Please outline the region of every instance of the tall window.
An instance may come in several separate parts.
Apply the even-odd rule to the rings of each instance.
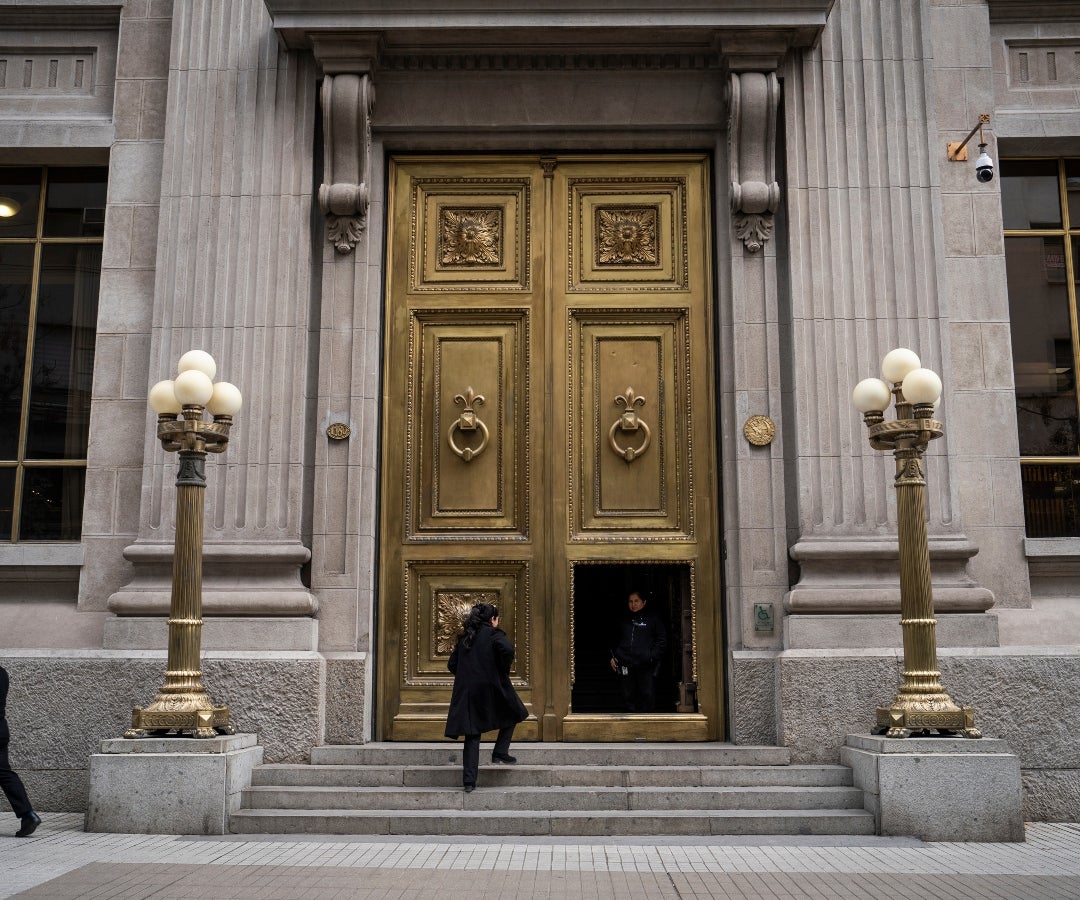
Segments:
[[[1027,533],[1029,537],[1080,537],[1080,416],[1078,412],[1077,377],[1080,343],[1077,314],[1077,280],[1080,253],[1080,159],[1008,159],[1001,162],[1001,184],[1017,413]]]
[[[107,168],[0,167],[0,541],[67,541],[80,539],[106,192]]]

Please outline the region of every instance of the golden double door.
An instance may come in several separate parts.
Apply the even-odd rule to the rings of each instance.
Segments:
[[[380,739],[417,740],[441,738],[453,679],[445,666],[466,612],[477,602],[493,602],[517,651],[512,678],[531,715],[515,732],[520,740],[703,740],[723,737],[719,554],[708,161],[700,155],[626,157],[560,156],[397,158],[391,161],[383,384],[376,722]],[[656,712],[625,714],[618,677],[609,666],[613,634],[631,589],[648,594],[649,608],[665,623],[667,646],[656,673]]]

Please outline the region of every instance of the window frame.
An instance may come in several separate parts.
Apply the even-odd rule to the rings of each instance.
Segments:
[[[1080,315],[1078,317],[1073,238],[1080,240],[1080,226],[1071,227],[1068,205],[1068,193],[1066,184],[1065,165],[1067,159],[1080,159],[1072,156],[1060,157],[1006,156],[1000,162],[1046,161],[1056,159],[1058,184],[1059,205],[1061,213],[1061,227],[1054,229],[1003,229],[1003,238],[1019,237],[1061,237],[1065,261],[1065,276],[1070,322],[1072,349],[1073,371],[1078,375],[1077,390],[1078,415],[1080,412]],[[1050,465],[1080,464],[1080,446],[1075,454],[1055,456],[1020,456],[1020,464]]]
[[[103,245],[105,235],[88,237],[72,236],[46,237],[44,233],[50,171],[74,168],[101,168],[107,170],[104,166],[83,164],[74,166],[19,164],[2,164],[0,172],[11,169],[40,169],[38,205],[34,235],[30,237],[0,237],[0,246],[33,245],[33,268],[31,273],[29,306],[27,317],[23,380],[15,458],[0,458],[0,470],[15,469],[12,499],[10,538],[0,540],[0,546],[52,544],[76,544],[81,542],[82,527],[80,522],[78,538],[48,538],[39,540],[20,538],[27,469],[48,469],[70,468],[86,470],[88,466],[88,446],[81,459],[40,459],[26,456],[30,415],[30,401],[33,382],[33,366],[40,292],[42,259],[45,247],[52,245]],[[86,482],[83,478],[83,499],[85,500]],[[94,328],[96,349],[97,323],[95,319]]]

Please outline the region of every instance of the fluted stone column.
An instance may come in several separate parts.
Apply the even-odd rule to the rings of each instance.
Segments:
[[[281,50],[262,0],[187,0],[174,5],[150,362],[147,384],[173,374],[178,357],[189,348],[207,349],[219,362],[219,377],[237,383],[246,398],[232,435],[228,456],[208,464],[203,609],[206,616],[281,617],[298,620],[299,629],[283,639],[279,621],[277,649],[312,649],[316,600],[301,581],[300,571],[311,555],[305,543],[311,512],[305,497],[306,426],[314,387],[308,352],[314,323],[310,293],[311,268],[312,160],[316,101],[314,63],[309,56]],[[148,413],[138,540],[124,551],[136,571],[131,581],[110,597],[109,608],[121,616],[163,615],[168,611],[173,527],[174,460],[160,451]],[[131,620],[115,625],[105,645],[138,645]]]
[[[789,646],[845,646],[841,630],[859,625],[836,615],[894,614],[900,609],[892,461],[868,447],[861,418],[850,408],[850,390],[860,379],[877,374],[884,353],[899,345],[916,350],[926,366],[941,372],[947,389],[940,416],[946,423],[946,439],[937,442],[927,457],[930,542],[936,612],[978,614],[993,604],[993,594],[974,579],[969,561],[979,551],[962,527],[953,421],[961,421],[956,371],[964,365],[954,360],[946,285],[939,170],[944,161],[945,140],[928,117],[928,103],[935,88],[931,4],[912,0],[883,4],[870,0],[844,0],[834,8],[820,45],[788,67],[785,84],[791,294],[789,434],[793,461],[796,537],[789,553],[798,566],[798,579],[785,599]],[[989,617],[970,615],[957,642],[994,643],[997,634]],[[829,615],[815,639],[810,616]],[[817,644],[827,628],[836,644]]]

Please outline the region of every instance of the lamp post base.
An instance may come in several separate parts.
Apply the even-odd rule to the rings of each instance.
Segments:
[[[891,706],[876,708],[876,726],[871,730],[874,735],[884,735],[889,738],[902,738],[935,734],[942,736],[962,736],[968,738],[982,738],[982,732],[974,726],[974,708],[957,706],[946,694],[930,695],[899,695]]]
[[[132,727],[124,733],[124,737],[129,739],[159,736],[172,732],[179,736],[189,734],[196,738],[213,738],[219,735],[232,735],[236,733],[236,728],[229,724],[229,714],[227,705],[213,706],[205,694],[159,695],[148,707],[132,709]]]

